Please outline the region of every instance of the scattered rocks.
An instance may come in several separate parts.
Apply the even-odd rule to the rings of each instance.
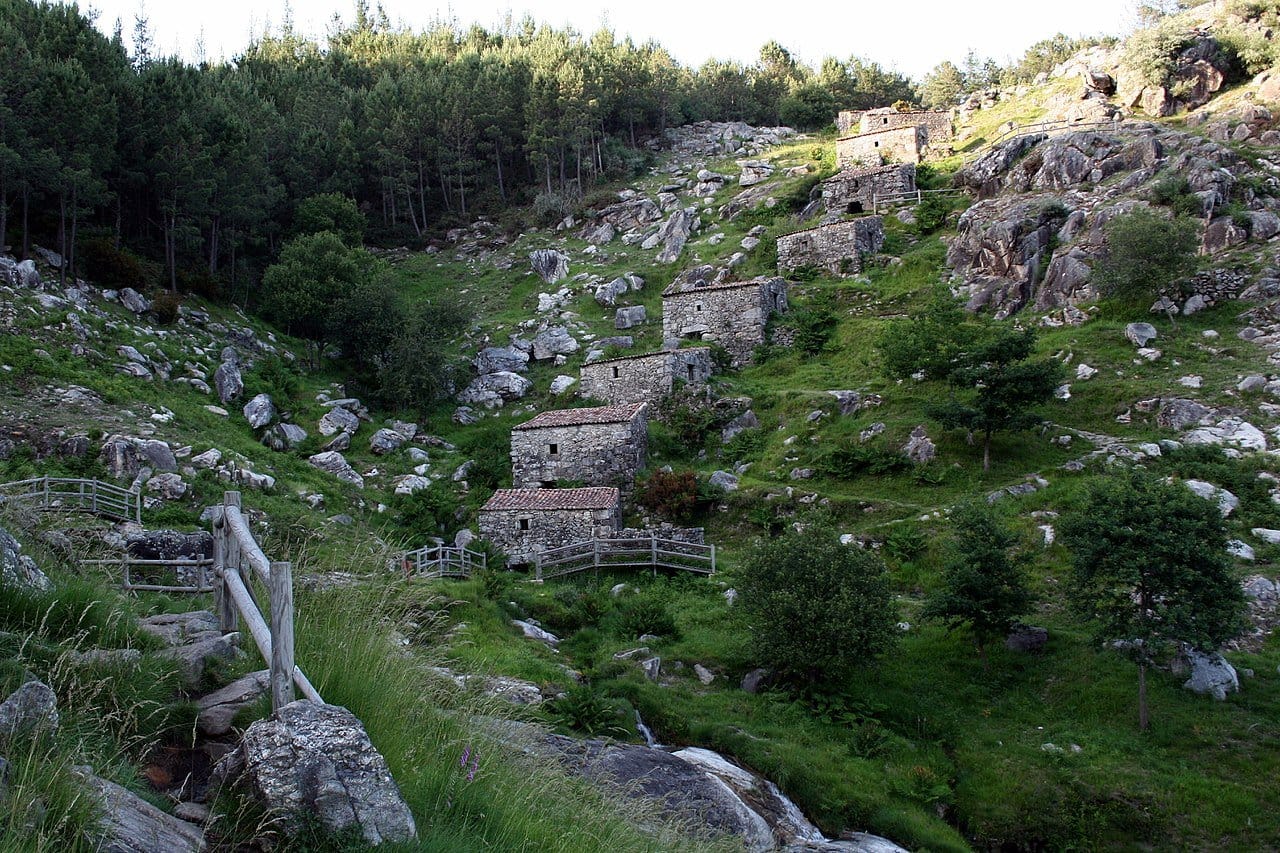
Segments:
[[[135,478],[144,467],[159,472],[176,472],[178,468],[177,461],[170,447],[163,441],[120,435],[112,435],[105,440],[99,457],[111,477],[118,479]]]
[[[487,347],[479,352],[474,360],[474,365],[478,374],[483,375],[503,371],[522,373],[528,370],[529,353],[515,347]]]
[[[353,434],[358,430],[360,423],[358,416],[345,408],[341,407],[334,407],[321,417],[318,427],[320,434],[327,437],[342,432]]]
[[[539,249],[530,253],[529,258],[532,269],[545,283],[552,284],[568,276],[570,257],[562,252],[552,249]]]
[[[364,479],[346,460],[341,453],[334,451],[325,451],[309,457],[308,462],[314,467],[336,477],[340,480],[362,489],[364,488]]]
[[[739,486],[739,478],[733,474],[722,470],[718,470],[713,472],[709,479],[709,484],[714,487],[727,491],[736,491]]]
[[[370,449],[373,454],[379,456],[391,453],[399,449],[405,442],[405,437],[395,430],[383,428],[377,431],[370,439]]]
[[[619,330],[631,329],[636,326],[643,324],[647,321],[647,315],[646,308],[641,305],[618,308],[615,314],[614,327]]]
[[[231,731],[233,719],[241,710],[251,705],[267,693],[270,683],[268,670],[261,670],[247,675],[211,693],[197,699],[195,703],[198,709],[197,726],[203,734],[213,737],[225,735]]]
[[[52,581],[41,571],[30,557],[21,554],[22,544],[0,527],[0,585],[16,589],[27,589],[43,592],[51,591],[54,587]]]
[[[1154,340],[1158,337],[1158,333],[1154,326],[1148,323],[1141,322],[1127,324],[1125,328],[1125,335],[1127,339],[1137,347],[1146,347],[1150,341]]]
[[[512,620],[511,624],[515,627],[520,630],[524,637],[544,643],[550,647],[555,648],[560,642],[560,638],[536,625],[524,620]]]
[[[56,693],[42,681],[28,681],[10,694],[0,705],[0,742],[39,730],[52,733],[57,731],[59,723]]]
[[[261,393],[252,398],[243,408],[243,413],[251,428],[257,430],[269,424],[276,416],[276,408],[269,394]]]
[[[198,853],[207,849],[202,830],[192,824],[164,812],[121,786],[97,776],[87,767],[77,767],[72,770],[97,800],[102,816],[91,832],[90,848],[104,853]]]
[[[1041,651],[1048,642],[1048,630],[1042,627],[1021,625],[1014,628],[1007,636],[1005,640],[1005,646],[1010,650],[1024,653]]]
[[[498,408],[509,402],[521,399],[535,387],[532,382],[519,374],[507,371],[498,371],[475,378],[457,397],[458,401],[465,404],[484,406],[486,408]],[[455,411],[455,420],[459,416]]]
[[[903,453],[913,464],[922,464],[932,461],[936,456],[936,446],[928,437],[924,425],[918,425],[911,433],[908,441],[902,448]]]
[[[1196,495],[1205,499],[1215,501],[1224,517],[1229,516],[1240,504],[1239,498],[1229,491],[1202,480],[1191,479],[1183,481],[1185,485]]]
[[[567,355],[577,352],[581,346],[565,326],[556,326],[548,329],[535,337],[532,347],[532,358],[539,361],[553,358],[558,355]]]
[[[1209,695],[1220,701],[1225,700],[1227,692],[1239,692],[1239,683],[1237,671],[1220,653],[1212,652],[1208,653],[1184,646],[1181,655],[1183,662],[1190,670],[1190,676],[1182,687],[1202,695]]]

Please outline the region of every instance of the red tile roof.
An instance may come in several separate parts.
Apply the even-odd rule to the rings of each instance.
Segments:
[[[481,511],[504,510],[525,510],[538,511],[611,509],[619,504],[620,496],[619,489],[612,487],[588,487],[560,489],[498,489],[483,507]]]
[[[516,430],[598,424],[620,423],[629,421],[645,408],[645,403],[631,403],[607,406],[547,411],[540,414],[530,421],[512,428]]]

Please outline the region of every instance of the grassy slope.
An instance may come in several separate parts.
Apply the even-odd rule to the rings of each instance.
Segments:
[[[562,662],[586,672],[599,695],[638,707],[665,743],[709,745],[770,776],[829,832],[855,827],[883,833],[911,846],[950,850],[977,845],[1262,848],[1280,843],[1280,824],[1268,804],[1276,798],[1277,647],[1272,640],[1260,655],[1232,654],[1232,661],[1257,673],[1226,703],[1213,703],[1180,690],[1176,676],[1160,675],[1152,683],[1153,733],[1140,737],[1133,722],[1134,671],[1097,647],[1063,609],[1066,554],[1057,546],[1037,552],[1036,582],[1044,601],[1032,621],[1048,626],[1053,638],[1044,655],[1024,657],[998,650],[984,671],[963,637],[916,624],[868,675],[816,710],[773,693],[753,697],[735,688],[746,669],[745,629],[719,593],[764,520],[803,518],[803,503],[763,495],[815,492],[844,531],[873,534],[1040,471],[1052,486],[1010,508],[1015,522],[1032,540],[1031,510],[1069,510],[1092,472],[1070,476],[1056,467],[1084,451],[1049,443],[1057,431],[999,438],[991,472],[981,472],[979,450],[933,427],[942,476],[923,481],[909,473],[791,482],[786,474],[877,421],[887,424],[877,446],[897,448],[940,388],[882,380],[871,343],[884,320],[922,305],[942,278],[943,243],[890,221],[891,244],[905,263],[850,280],[815,279],[797,288],[795,305],[831,295],[840,319],[831,345],[816,359],[787,352],[721,381],[724,394],[749,394],[764,426],[744,452],[727,454],[715,440],[653,461],[708,472],[742,460],[753,463],[727,510],[705,519],[727,570],[715,581],[625,579],[661,597],[678,622],[680,636],[656,642],[670,683],[656,686],[611,656],[635,643],[610,627],[609,578],[538,590],[504,580],[428,585],[453,605],[425,600],[426,611],[444,610],[453,632],[436,638],[459,669],[498,672],[567,687]],[[572,804],[559,801],[541,817],[529,817],[538,786],[521,784],[518,762],[458,798],[459,810],[440,809],[460,787],[451,763],[468,730],[445,717],[420,715],[423,700],[437,701],[412,667],[399,667],[379,632],[353,631],[353,624],[393,626],[405,613],[388,605],[379,581],[365,594],[300,595],[300,653],[326,696],[351,705],[387,753],[424,826],[427,850],[478,839],[502,850],[546,842],[567,825],[582,825]],[[85,384],[116,406],[167,408],[177,416],[161,435],[243,453],[282,481],[275,492],[245,497],[272,519],[266,547],[314,569],[344,568],[353,541],[367,555],[414,534],[373,511],[389,480],[374,478],[364,494],[344,489],[306,465],[304,454],[270,454],[257,445],[242,422],[207,414],[200,394],[114,376],[109,367],[62,355],[38,356],[31,337],[0,337],[0,358],[20,379],[0,391],[18,396],[46,381]],[[1072,400],[1045,408],[1058,424],[1129,438],[1161,437],[1142,415],[1123,425],[1114,420],[1136,400],[1178,392],[1177,377],[1199,373],[1207,389],[1231,388],[1237,376],[1266,369],[1264,354],[1236,337],[1235,305],[1181,320],[1176,331],[1157,318],[1163,360],[1137,365],[1121,330],[1134,314],[1108,305],[1086,326],[1045,331],[1039,349],[1102,369],[1092,380],[1072,383]],[[679,265],[653,266],[651,253],[613,243],[592,261],[571,234],[532,233],[498,253],[516,258],[510,271],[442,255],[415,255],[396,267],[406,292],[464,287],[480,301],[484,331],[498,344],[534,313],[539,292],[554,291],[526,272],[525,255],[534,248],[561,246],[574,258],[570,275],[639,273],[648,283],[632,300],[649,308],[650,324],[634,334],[639,352],[659,344],[660,290],[684,264],[725,261],[751,225],[766,225],[766,238],[797,228],[784,205],[724,224],[713,213],[737,188],[720,193]],[[507,429],[533,409],[571,404],[546,392],[554,375],[577,372],[573,360],[566,367],[533,366],[536,390],[526,403],[469,428],[455,426],[443,407],[425,425],[464,449],[458,456],[433,454],[433,470],[449,470],[476,448],[504,441]],[[1249,484],[1258,462],[1225,467],[1192,459],[1159,463],[1165,471],[1230,483],[1243,499],[1241,526],[1280,526],[1275,505]],[[921,594],[936,583],[936,545],[921,554],[890,561],[904,619],[911,622]],[[533,615],[567,637],[564,656],[517,639],[506,621],[512,615]],[[191,503],[148,516],[150,522],[193,524],[196,510],[225,487],[201,473]],[[882,395],[884,405],[842,420],[825,390],[851,388]],[[290,407],[309,431],[322,411],[312,399],[333,377],[304,377]],[[325,514],[351,512],[358,529],[318,527],[297,491],[325,493]],[[596,337],[614,334],[611,315],[583,291],[572,307]],[[808,161],[821,170],[830,147],[804,140],[772,153],[785,166]],[[976,138],[1009,119],[1035,117],[1029,100],[981,113]],[[622,850],[646,845],[617,824],[592,822]],[[0,464],[5,480],[58,466],[21,459]],[[779,180],[777,198],[803,196],[811,177]],[[123,331],[101,328],[100,352],[135,341]],[[768,239],[744,270],[768,272]],[[600,837],[570,835],[562,849],[591,849]],[[706,688],[688,673],[697,662],[719,676]],[[376,463],[360,441],[349,457],[362,470]],[[945,519],[913,523],[931,537],[945,532]],[[1269,574],[1273,552],[1261,548],[1259,571]],[[1231,396],[1201,391],[1199,398],[1226,405]],[[376,460],[382,469],[401,472],[406,461]],[[32,316],[22,322],[32,334],[46,334]],[[360,570],[375,575],[379,561],[367,557]],[[813,425],[806,418],[816,408],[829,413]],[[727,237],[716,247],[706,239],[720,229]],[[665,179],[656,173],[643,183],[652,190]],[[1209,327],[1222,333],[1215,342],[1200,336]]]

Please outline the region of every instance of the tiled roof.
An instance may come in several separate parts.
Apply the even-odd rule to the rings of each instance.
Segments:
[[[904,165],[911,165],[909,164],[888,164],[880,166],[857,168],[846,168],[830,178],[824,180],[822,183],[827,183],[877,174],[894,172],[902,169]]]
[[[481,511],[502,510],[521,510],[542,511],[611,509],[619,504],[620,496],[619,489],[612,487],[588,487],[560,489],[498,489],[483,507]]]
[[[606,406],[547,411],[540,414],[530,421],[512,428],[516,430],[625,422],[632,420],[645,406],[644,402]]]

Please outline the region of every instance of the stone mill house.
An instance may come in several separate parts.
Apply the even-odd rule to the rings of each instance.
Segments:
[[[511,455],[514,486],[525,489],[552,488],[562,481],[574,481],[593,486],[617,486],[627,492],[633,487],[636,475],[646,464],[648,447],[647,428],[647,406],[644,402],[617,405],[549,411],[513,428],[511,438]]]
[[[676,344],[681,338],[715,342],[726,349],[736,365],[750,361],[754,349],[765,342],[766,323],[771,314],[785,312],[787,308],[787,282],[781,278],[759,278],[748,281],[724,283],[705,283],[701,280],[675,283],[663,291],[663,338],[668,345]]]
[[[656,405],[680,384],[704,385],[714,371],[710,348],[704,347],[690,347],[616,358],[583,364],[580,373],[580,392],[582,396],[617,404],[645,402]]]
[[[608,538],[616,535],[621,526],[620,491],[614,487],[559,488],[522,488],[497,490],[479,512],[478,520],[480,535],[503,550],[512,564],[531,563],[540,554],[549,549],[597,538]]]

